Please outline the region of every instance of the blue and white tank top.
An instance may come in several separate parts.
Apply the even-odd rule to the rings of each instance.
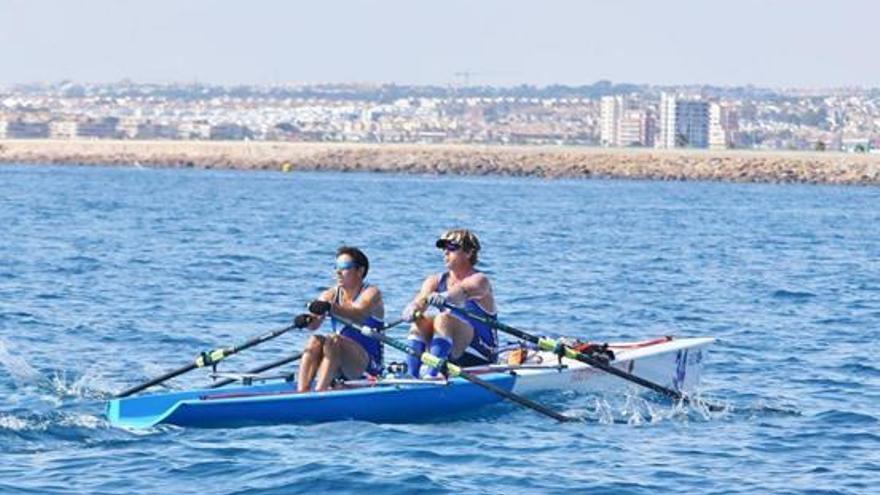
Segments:
[[[479,320],[472,318],[461,310],[457,308],[451,308],[449,311],[458,318],[469,323],[474,330],[474,336],[466,351],[473,353],[490,362],[496,361],[496,352],[498,343],[497,330],[493,327]],[[491,313],[487,311],[474,299],[468,299],[463,308],[466,311],[487,319],[492,320],[497,319],[497,313]],[[448,289],[448,280],[449,272],[444,272],[440,277],[437,288],[437,292],[446,292]]]
[[[331,323],[333,331],[354,341],[364,349],[369,357],[369,362],[367,366],[366,372],[372,375],[377,375],[381,373],[384,359],[383,354],[383,344],[377,340],[363,334],[358,330],[349,325],[346,325],[331,316]],[[384,325],[384,321],[370,314],[362,323],[364,325],[382,332]],[[334,300],[335,304],[341,304],[342,298],[342,288],[338,286]],[[364,283],[357,295],[352,301],[353,303],[357,301],[370,284]],[[338,325],[344,325],[340,328],[337,328]]]

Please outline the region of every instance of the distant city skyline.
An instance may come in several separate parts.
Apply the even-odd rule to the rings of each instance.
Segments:
[[[144,82],[198,82],[214,84],[331,83],[357,82],[448,85],[590,84],[598,80],[659,85],[706,84],[710,85],[817,88],[851,86],[880,87],[880,74],[872,66],[880,40],[880,4],[855,0],[833,2],[744,0],[733,4],[687,0],[660,2],[636,1],[449,1],[432,3],[395,0],[299,2],[265,1],[258,2],[157,0],[147,3],[124,0],[58,1],[0,0],[0,84],[52,81],[107,82],[129,79]]]

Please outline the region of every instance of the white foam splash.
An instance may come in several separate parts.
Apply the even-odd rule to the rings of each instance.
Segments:
[[[30,426],[29,422],[24,419],[15,416],[9,415],[0,415],[0,430],[21,431],[29,430]]]
[[[106,424],[105,420],[101,417],[88,414],[82,414],[79,413],[75,414],[71,414],[65,415],[59,423],[60,426],[69,427],[91,429],[97,429],[105,426]]]
[[[89,367],[78,378],[72,379],[68,378],[66,370],[56,371],[50,382],[50,384],[55,394],[60,397],[65,397],[103,399],[112,395],[106,383],[102,380],[94,367]]]
[[[106,427],[107,423],[102,417],[81,413],[51,413],[44,415],[29,415],[25,418],[8,414],[0,415],[0,430],[5,430],[19,432],[44,432],[56,427],[65,428],[79,428],[92,430]]]
[[[598,422],[602,424],[614,424],[615,421],[613,409],[609,403],[605,400],[600,398],[595,398],[595,413],[597,417]]]
[[[0,338],[0,363],[9,373],[15,381],[18,386],[22,385],[38,383],[43,380],[40,373],[34,368],[23,358],[12,353],[4,340]]]

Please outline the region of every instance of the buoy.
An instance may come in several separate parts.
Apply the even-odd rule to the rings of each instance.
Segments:
[[[287,172],[291,172],[293,168],[292,164],[288,162],[284,162],[281,166],[281,171],[287,173]]]

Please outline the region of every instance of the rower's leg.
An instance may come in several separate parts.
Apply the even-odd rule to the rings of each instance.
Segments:
[[[443,359],[454,358],[460,357],[471,342],[474,335],[474,330],[470,324],[448,313],[440,313],[435,319],[435,330],[433,338],[431,342],[431,354]],[[433,368],[431,370],[431,376],[436,376],[439,371]]]
[[[304,347],[299,369],[297,390],[300,392],[305,392],[310,390],[313,379],[323,358],[324,337],[320,336],[311,336]]]
[[[409,347],[418,355],[407,354],[407,368],[410,375],[415,378],[419,378],[419,374],[421,367],[421,361],[419,356],[426,350],[427,343],[431,341],[434,331],[432,318],[418,318],[411,326],[408,338]]]
[[[361,378],[366,371],[370,361],[370,357],[366,350],[359,344],[355,341],[345,336],[339,336],[339,350],[341,361],[340,366],[343,377],[350,380]]]
[[[336,335],[332,335],[325,338],[323,350],[323,359],[320,364],[315,389],[317,391],[324,391],[329,390],[333,379],[337,376],[340,370],[342,362],[341,341],[342,336]]]

